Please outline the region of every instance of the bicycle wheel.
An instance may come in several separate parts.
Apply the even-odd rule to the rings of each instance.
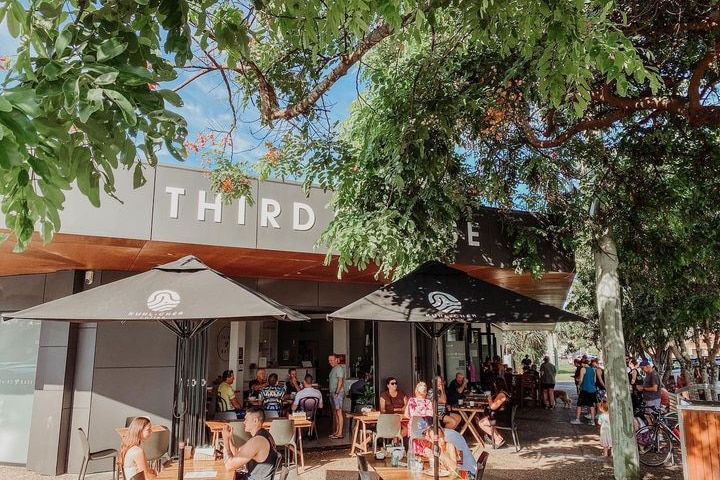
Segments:
[[[658,424],[644,426],[637,430],[635,435],[638,446],[640,463],[649,466],[659,466],[666,462],[672,454],[673,443],[670,435],[662,429]]]

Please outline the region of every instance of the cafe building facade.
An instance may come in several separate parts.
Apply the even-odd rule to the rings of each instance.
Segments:
[[[297,368],[300,379],[308,372],[323,386],[328,375],[327,355],[333,352],[343,355],[348,378],[370,370],[379,388],[379,379],[394,375],[409,393],[416,380],[428,377],[433,367],[429,342],[411,326],[376,322],[327,321],[325,316],[380,287],[375,269],[351,270],[338,278],[336,264],[324,265],[326,251],[317,246],[318,237],[331,221],[330,193],[314,187],[308,195],[296,184],[268,181],[254,184],[253,203],[242,199],[227,205],[210,192],[206,173],[190,168],[162,165],[148,171],[148,185],[133,191],[129,174],[119,174],[116,180],[120,201],[106,197],[98,209],[76,192],[69,192],[59,234],[46,246],[36,237],[26,253],[13,253],[11,240],[0,245],[0,313],[12,312],[115,281],[189,254],[242,284],[309,316],[310,322],[255,321],[217,321],[203,334],[202,373],[192,381],[197,388],[210,389],[221,371],[232,368],[236,373],[236,389],[242,392],[261,366],[285,379],[288,368]],[[170,424],[173,416],[173,395],[176,361],[176,337],[156,322],[72,323],[13,320],[0,324],[0,463],[23,464],[32,471],[50,475],[79,471],[81,456],[77,428],[87,431],[93,449],[117,447],[120,439],[114,429],[123,425],[127,416],[146,415],[155,423]],[[489,208],[459,227],[456,267],[485,280],[561,308],[572,281],[574,265],[570,256],[545,245],[542,249],[548,272],[540,281],[514,272],[505,215]],[[443,343],[443,365],[446,376],[465,369],[467,334],[472,359],[478,368],[481,358],[501,350],[501,325],[480,325],[467,332],[451,331]],[[512,220],[540,225],[541,220],[526,212],[511,212]],[[110,470],[109,463],[91,462],[90,471]],[[5,224],[0,214],[0,230]]]

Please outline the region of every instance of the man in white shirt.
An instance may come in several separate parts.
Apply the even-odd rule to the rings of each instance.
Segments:
[[[313,380],[313,375],[307,374],[304,378],[303,388],[297,393],[293,402],[292,406],[292,410],[295,411],[301,405],[301,401],[306,398],[317,398],[317,409],[323,409],[322,395],[320,391],[312,386]]]

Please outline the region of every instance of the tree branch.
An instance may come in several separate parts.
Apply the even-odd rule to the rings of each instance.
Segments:
[[[622,119],[630,115],[633,111],[619,110],[614,110],[601,117],[592,119],[582,120],[558,135],[551,139],[545,140],[541,140],[535,133],[527,121],[523,121],[520,125],[529,143],[536,148],[551,148],[559,146],[580,132],[605,128]]]
[[[340,63],[334,68],[302,99],[294,105],[289,107],[277,109],[277,96],[273,105],[272,101],[273,89],[266,81],[264,86],[261,79],[260,85],[261,99],[261,112],[263,121],[268,122],[275,120],[285,120],[308,113],[312,107],[330,88],[339,79],[372,48],[394,32],[385,22],[377,27],[360,41],[350,53],[340,57]],[[267,100],[263,99],[263,94],[272,96]],[[409,15],[403,20],[403,25],[410,19]]]
[[[236,127],[237,123],[237,114],[232,98],[232,90],[224,68],[216,61],[214,57],[204,50],[206,57],[212,62],[216,69],[220,71],[224,83],[227,91],[229,104],[232,112],[232,122],[230,128],[227,133],[229,135],[233,132]]]
[[[203,69],[173,89],[174,92],[177,92],[198,78],[210,72],[215,70],[216,69],[208,68],[203,68]]]

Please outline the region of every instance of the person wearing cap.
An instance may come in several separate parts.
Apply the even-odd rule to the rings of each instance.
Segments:
[[[222,412],[242,409],[242,406],[236,397],[232,385],[235,379],[234,372],[231,370],[226,370],[221,374],[222,381],[219,385],[217,394],[218,402],[218,411]]]
[[[637,385],[638,391],[642,393],[643,400],[646,408],[654,408],[659,409],[661,403],[660,378],[658,373],[650,362],[646,360],[642,360],[639,365],[645,375],[642,385]]]

